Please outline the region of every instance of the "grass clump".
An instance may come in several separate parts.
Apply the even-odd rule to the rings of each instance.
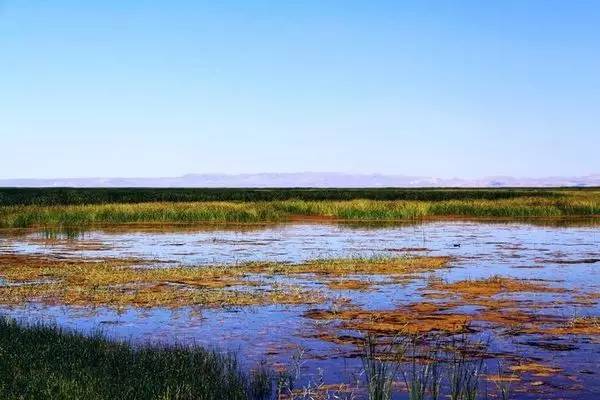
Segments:
[[[254,380],[241,372],[235,357],[191,346],[146,346],[134,348],[128,344],[109,341],[99,334],[89,337],[55,327],[39,325],[23,326],[12,320],[0,318],[0,397],[7,400],[42,399],[79,399],[94,400],[117,399],[145,399],[178,400],[197,399],[212,400],[229,399],[234,400],[259,399],[264,390],[254,384]]]

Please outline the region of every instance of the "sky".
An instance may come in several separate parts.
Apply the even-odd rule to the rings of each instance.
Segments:
[[[199,173],[235,173],[322,171],[472,178],[497,175],[528,177],[585,175],[600,172],[600,2],[591,0],[416,1],[143,1],[76,1],[0,0],[0,179],[75,177],[157,177]]]

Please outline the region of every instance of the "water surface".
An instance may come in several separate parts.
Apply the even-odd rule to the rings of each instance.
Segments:
[[[425,274],[421,278],[405,284],[377,284],[377,277],[372,291],[340,290],[333,295],[350,299],[353,305],[366,309],[389,309],[420,300],[428,279],[437,278],[449,281],[485,278],[496,275],[529,279],[542,279],[549,284],[588,293],[600,293],[600,231],[597,224],[561,227],[516,223],[486,223],[463,221],[443,221],[427,223],[379,226],[363,225],[300,223],[204,229],[166,230],[94,230],[75,237],[49,237],[41,231],[18,235],[3,231],[0,237],[0,251],[70,257],[134,257],[156,266],[179,264],[200,267],[213,264],[230,264],[265,260],[291,262],[320,258],[415,254],[452,256],[451,268]],[[130,309],[118,311],[102,308],[82,308],[29,304],[16,307],[4,307],[4,312],[31,321],[48,321],[83,331],[102,330],[112,337],[143,343],[148,341],[197,343],[237,352],[247,366],[264,359],[271,364],[288,363],[295,352],[303,353],[303,379],[309,381],[320,367],[327,382],[346,382],[361,368],[355,347],[322,340],[317,336],[328,327],[303,315],[309,306],[261,306],[221,310],[202,310],[187,308],[175,310],[156,309],[148,310]],[[477,334],[485,336],[494,350],[538,360],[562,368],[563,372],[553,377],[531,378],[541,382],[534,390],[518,393],[518,399],[552,398],[597,399],[600,391],[600,338],[576,336],[543,340],[571,345],[560,351],[535,346],[534,337],[510,336],[491,329]],[[543,312],[563,316],[600,315],[599,302],[583,305],[567,301],[570,294],[538,294],[520,295],[543,301],[563,301]],[[294,279],[300,284],[328,291],[322,284],[306,277]]]

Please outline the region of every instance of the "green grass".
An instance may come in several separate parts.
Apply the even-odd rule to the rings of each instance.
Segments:
[[[458,200],[379,200],[365,199],[343,200],[296,200],[163,202],[68,205],[22,205],[0,206],[0,227],[8,228],[33,227],[78,227],[96,224],[220,222],[237,223],[285,221],[293,217],[321,217],[341,220],[384,221],[447,217],[506,218],[537,217],[600,216],[600,190],[555,190],[542,192],[543,196],[525,196],[495,199],[481,199],[476,196]],[[482,193],[496,193],[486,189]],[[453,190],[440,192],[453,194]]]
[[[0,206],[17,205],[79,205],[83,204],[140,203],[156,202],[239,201],[248,202],[298,200],[313,201],[341,201],[363,199],[389,201],[397,200],[416,201],[481,200],[495,200],[523,197],[558,198],[565,189],[540,188],[505,188],[483,189],[461,188],[357,188],[353,189],[331,188],[324,189],[312,188],[277,188],[261,189],[239,188],[0,188]],[[568,191],[586,192],[593,189],[582,188]]]
[[[111,399],[204,399],[208,400],[265,398],[264,393],[256,383],[265,379],[250,378],[242,373],[234,357],[196,347],[180,347],[148,346],[134,349],[130,344],[110,341],[98,334],[91,337],[53,327],[40,325],[22,326],[11,320],[0,318],[0,396],[3,400],[20,399],[84,399],[88,400]]]

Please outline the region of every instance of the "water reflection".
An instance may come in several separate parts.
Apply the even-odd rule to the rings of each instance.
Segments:
[[[571,301],[577,293],[600,294],[600,241],[598,219],[590,220],[539,220],[534,223],[511,222],[438,221],[396,224],[316,223],[299,222],[286,224],[122,227],[71,234],[23,231],[16,234],[4,232],[0,237],[0,251],[33,254],[47,254],[65,257],[132,257],[190,265],[229,264],[255,260],[269,260],[297,262],[313,258],[409,254],[452,255],[451,269],[443,269],[410,284],[379,284],[376,280],[371,291],[340,290],[339,295],[356,307],[366,310],[392,309],[421,300],[429,278],[451,282],[463,279],[488,278],[495,275],[539,280],[574,291],[560,294],[524,293],[513,296],[513,300],[534,305],[544,305],[543,313],[564,318],[600,315],[599,299],[590,298],[587,303]],[[249,364],[265,358],[271,363],[287,363],[292,352],[299,347],[306,349],[306,371],[323,368],[327,382],[343,382],[360,365],[355,346],[326,339],[331,332],[329,323],[306,318],[307,306],[272,306],[202,310],[187,308],[175,310],[155,309],[148,310],[128,309],[83,308],[29,304],[13,308],[3,307],[5,313],[32,321],[42,320],[89,332],[100,329],[111,336],[136,342],[193,342],[239,352],[242,359]],[[594,372],[600,368],[598,338],[581,336],[557,337],[529,334],[515,335],[481,324],[479,333],[492,339],[491,349],[498,354],[537,360],[561,367],[560,378],[535,378],[543,382],[544,398],[594,399],[600,389],[600,382]],[[357,336],[354,331],[336,331],[336,338]],[[517,398],[539,398],[540,394],[523,392]],[[475,312],[477,307],[464,307],[463,312]]]

